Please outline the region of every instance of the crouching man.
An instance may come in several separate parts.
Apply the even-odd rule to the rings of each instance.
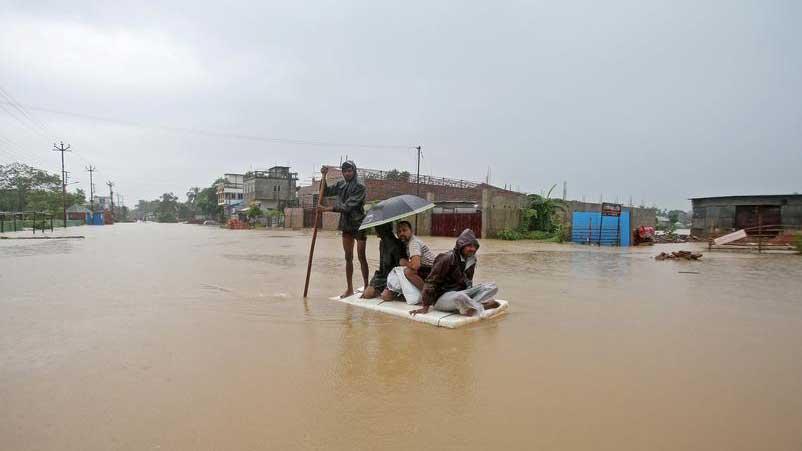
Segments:
[[[477,262],[475,254],[480,246],[473,231],[469,229],[465,229],[458,238],[453,249],[436,257],[430,273],[425,281],[422,293],[422,308],[410,311],[411,315],[428,312],[432,306],[436,310],[447,312],[458,312],[466,316],[482,315],[486,309],[497,308],[500,304],[494,300],[498,290],[494,282],[473,285],[473,278]]]
[[[376,270],[367,287],[361,297],[365,299],[370,299],[375,298],[386,290],[387,278],[390,272],[396,267],[406,263],[406,253],[403,243],[394,235],[392,224],[389,223],[380,225],[375,227],[376,234],[380,238],[379,247],[379,268]],[[382,295],[384,300],[390,300],[391,297],[384,299],[386,295]]]

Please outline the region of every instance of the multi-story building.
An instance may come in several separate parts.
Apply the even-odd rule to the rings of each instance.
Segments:
[[[94,195],[94,208],[96,208],[96,211],[100,211],[107,210],[111,211],[112,205],[112,200],[110,196],[106,196]]]
[[[218,205],[226,207],[242,202],[243,196],[244,174],[224,174],[223,180],[216,185],[218,201]]]
[[[247,207],[254,204],[263,209],[275,209],[282,210],[286,207],[294,206],[297,202],[296,187],[297,173],[290,172],[290,167],[276,166],[264,171],[251,171],[245,174],[243,186],[244,203]]]

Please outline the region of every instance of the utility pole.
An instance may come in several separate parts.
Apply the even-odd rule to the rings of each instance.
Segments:
[[[94,194],[93,173],[97,169],[92,165],[90,164],[86,169],[90,174],[90,209],[94,214],[94,208],[93,204]]]
[[[417,146],[417,167],[416,188],[417,196],[420,197],[420,170],[421,150],[421,146]],[[415,233],[418,233],[418,215],[416,215],[415,220]]]
[[[114,221],[114,198],[113,189],[114,183],[110,181],[106,181],[108,182],[106,183],[109,188],[110,192],[111,212],[112,224]]]
[[[563,195],[562,197],[563,201],[567,200],[567,181],[564,181],[563,184]]]
[[[66,230],[67,224],[67,216],[66,209],[67,211],[66,200],[66,173],[64,167],[64,152],[70,151],[70,145],[66,145],[66,149],[63,142],[60,142],[60,146],[57,146],[54,142],[54,147],[51,151],[57,151],[61,152],[61,159],[62,181],[62,193],[63,215],[63,225]]]

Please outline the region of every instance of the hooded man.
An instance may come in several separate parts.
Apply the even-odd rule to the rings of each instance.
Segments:
[[[388,275],[394,268],[405,262],[406,256],[405,246],[402,241],[397,238],[393,232],[393,228],[391,223],[386,223],[375,227],[376,234],[380,238],[379,249],[379,267],[375,272],[361,298],[368,299],[375,298],[384,292],[386,288]],[[386,295],[382,295],[384,300],[392,300],[390,299],[384,299]]]
[[[369,271],[366,255],[366,245],[367,237],[365,231],[360,231],[359,228],[365,216],[364,205],[366,194],[365,186],[357,179],[357,167],[353,161],[349,160],[342,163],[341,168],[344,179],[333,186],[326,186],[326,175],[329,169],[325,166],[320,170],[323,176],[321,181],[325,186],[324,197],[336,196],[335,205],[322,207],[322,211],[331,211],[340,213],[340,218],[338,228],[342,233],[342,242],[345,255],[347,288],[341,297],[351,296],[354,292],[352,279],[353,275],[353,257],[354,241],[357,245],[357,253],[365,288],[367,288]]]
[[[473,286],[473,278],[477,262],[475,255],[479,247],[479,243],[471,229],[465,229],[458,238],[454,249],[438,255],[435,260],[430,273],[425,282],[421,298],[422,308],[410,311],[410,314],[427,313],[432,305],[438,311],[455,312],[469,316],[476,314],[482,315],[484,310],[498,307],[500,305],[493,299],[498,291],[495,283],[485,283]]]

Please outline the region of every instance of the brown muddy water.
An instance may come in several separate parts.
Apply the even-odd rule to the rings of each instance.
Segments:
[[[503,318],[452,331],[383,315],[326,300],[343,290],[339,237],[329,232],[320,238],[310,299],[301,299],[310,234],[290,231],[232,231],[192,225],[120,224],[110,227],[70,229],[86,235],[86,240],[0,241],[0,450],[412,449],[802,450],[802,257],[707,253],[701,262],[653,261],[656,253],[690,246],[623,249],[483,240],[476,280],[496,280],[512,311]],[[430,239],[435,249],[447,249],[452,239]],[[371,237],[368,254],[375,265],[377,241]]]

